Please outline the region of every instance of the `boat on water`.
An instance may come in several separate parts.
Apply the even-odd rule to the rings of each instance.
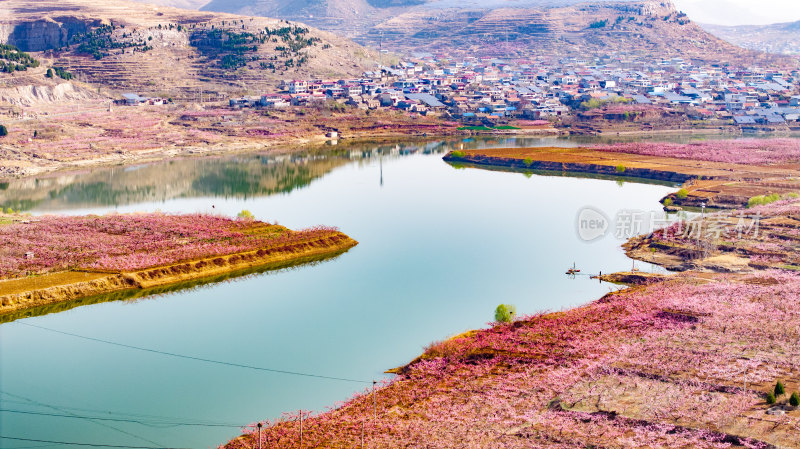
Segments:
[[[574,275],[578,273],[580,273],[581,270],[576,268],[576,264],[574,263],[572,268],[568,269],[566,272],[567,275]]]

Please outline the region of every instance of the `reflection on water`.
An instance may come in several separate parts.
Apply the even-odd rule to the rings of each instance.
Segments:
[[[361,244],[335,259],[294,269],[241,277],[232,282],[214,282],[195,288],[148,292],[147,299],[112,295],[16,317],[18,321],[0,324],[0,398],[6,411],[0,411],[0,429],[17,437],[113,445],[206,448],[237,435],[235,423],[246,424],[296,409],[321,410],[359,390],[353,384],[284,374],[250,371],[104,344],[100,340],[211,360],[353,379],[380,378],[384,370],[409,362],[430,342],[486,324],[498,303],[515,304],[522,315],[571,307],[600,297],[613,288],[584,277],[567,278],[563,271],[577,263],[583,274],[630,269],[619,240],[609,237],[586,243],[576,236],[576,213],[589,205],[611,216],[621,209],[661,212],[658,200],[675,187],[631,182],[466,168],[457,170],[440,159],[447,149],[512,146],[578,145],[574,140],[489,138],[373,145],[336,146],[333,151],[295,155],[239,155],[209,159],[188,159],[126,168],[118,167],[12,181],[0,191],[1,204],[38,213],[53,211],[73,214],[162,210],[173,213],[213,212],[232,216],[246,208],[261,220],[276,220],[293,229],[322,224],[337,226]],[[235,424],[231,427],[150,426],[135,422],[106,422],[62,416],[78,408],[122,416],[153,415]],[[93,338],[89,341],[21,324],[29,324]]]
[[[54,174],[8,181],[0,183],[0,207],[23,211],[51,212],[74,208],[90,208],[100,206],[122,206],[135,203],[166,201],[171,199],[202,196],[247,198],[292,192],[296,189],[304,187],[335,169],[353,161],[369,161],[375,158],[391,158],[414,154],[441,154],[454,149],[474,149],[500,147],[575,146],[611,140],[592,137],[573,138],[555,137],[533,138],[503,137],[478,137],[425,142],[408,142],[379,145],[363,143],[338,146],[334,149],[290,155],[258,154],[241,154],[229,157],[177,159],[166,162],[124,167],[114,167],[62,174]],[[672,140],[683,140],[682,136],[672,136]]]
[[[289,270],[305,268],[337,258],[350,249],[346,249],[335,253],[316,256],[311,256],[287,262],[281,262],[251,267],[226,273],[219,275],[172,284],[142,289],[133,289],[80,298],[65,302],[50,304],[22,310],[12,313],[0,315],[0,324],[13,322],[19,319],[28,318],[63,312],[82,306],[118,301],[150,300],[165,295],[182,292],[203,287],[209,287],[221,282],[232,281],[245,281],[248,277],[260,275],[265,273],[276,274]]]

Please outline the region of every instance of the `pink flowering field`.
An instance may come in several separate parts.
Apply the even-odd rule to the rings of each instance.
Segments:
[[[694,262],[702,264],[705,258],[722,255],[734,256],[746,259],[748,266],[755,269],[773,268],[800,271],[800,202],[796,199],[788,199],[773,203],[745,209],[724,211],[707,214],[689,221],[680,221],[634,242],[634,247],[645,248],[644,254],[648,255],[648,248],[653,254],[660,253],[677,255]]]
[[[781,379],[789,392],[797,390],[800,365],[800,275],[767,270],[748,279],[725,274],[707,284],[688,277],[611,294],[587,306],[563,312],[530,316],[509,324],[499,324],[431,345],[424,354],[375,392],[375,410],[369,389],[323,413],[303,412],[303,448],[360,448],[363,426],[365,448],[660,448],[797,447],[800,428],[800,411],[775,416],[766,414],[765,394]],[[299,410],[263,424],[261,447],[300,448]],[[256,423],[246,427],[242,436],[225,444],[226,449],[258,448]]]
[[[643,142],[623,143],[592,146],[593,149],[612,152],[667,157],[725,163],[750,164],[777,164],[791,162],[800,162],[800,139],[782,138],[768,139],[710,140],[694,143],[685,144],[656,142]]]
[[[285,245],[325,236],[338,231],[334,228],[318,227],[300,231],[293,231],[281,226],[250,220],[236,220],[219,216],[202,214],[178,215],[149,213],[142,214],[67,217],[61,216],[45,216],[0,226],[0,278],[10,278],[70,269],[135,270],[200,258]],[[32,253],[34,257],[26,257],[26,253]]]

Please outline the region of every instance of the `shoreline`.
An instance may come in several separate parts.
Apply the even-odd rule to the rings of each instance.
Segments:
[[[481,130],[459,129],[454,125],[443,122],[436,122],[420,124],[408,123],[386,124],[382,133],[373,128],[382,122],[378,120],[372,126],[350,131],[336,139],[319,134],[263,139],[257,140],[252,137],[184,146],[175,144],[171,147],[157,147],[129,152],[117,151],[109,153],[100,153],[94,157],[67,161],[52,161],[46,164],[39,163],[22,167],[10,168],[10,172],[0,175],[0,181],[71,172],[103,167],[161,162],[176,158],[213,157],[260,152],[272,152],[279,154],[322,149],[331,141],[346,145],[369,142],[388,143],[400,140],[418,139],[424,141],[456,137],[514,137],[525,138],[563,136],[614,137],[652,137],[681,135],[744,135],[740,130],[732,129],[704,128],[665,130],[641,130],[637,131],[589,133],[575,132],[565,128],[528,128]],[[25,148],[17,148],[16,153],[25,154]]]
[[[18,319],[28,318],[63,312],[78,307],[108,302],[123,301],[136,301],[146,299],[151,299],[174,292],[189,289],[201,288],[221,282],[234,281],[252,276],[270,272],[318,264],[338,257],[348,252],[350,248],[317,255],[299,257],[282,262],[278,262],[232,270],[218,275],[205,276],[184,281],[144,289],[132,288],[82,297],[38,306],[23,308],[12,312],[0,313],[0,324],[14,321]]]
[[[591,174],[623,178],[636,178],[660,181],[673,182],[680,185],[681,189],[662,198],[662,203],[677,210],[681,207],[705,207],[720,209],[732,209],[746,207],[751,198],[771,194],[786,195],[800,190],[800,182],[795,181],[800,172],[800,164],[757,164],[727,163],[604,151],[588,147],[561,148],[555,147],[503,148],[479,150],[450,151],[442,159],[451,164],[467,164],[483,167],[499,167],[520,171],[542,171]]]
[[[26,310],[103,295],[128,291],[146,291],[213,278],[226,278],[237,273],[275,269],[340,255],[356,246],[358,242],[338,230],[311,237],[244,251],[213,255],[132,270],[119,270],[73,269],[65,271],[56,271],[30,277],[15,278],[0,280],[0,318],[11,315],[18,315]]]
[[[422,354],[401,367],[386,371],[396,376],[373,393],[367,390],[331,410],[306,417],[304,439],[309,447],[346,446],[367,422],[366,444],[372,447],[421,446],[450,447],[461,444],[467,447],[683,447],[716,448],[724,446],[769,448],[800,447],[795,433],[800,421],[800,410],[783,397],[773,405],[764,401],[778,379],[782,381],[789,392],[800,389],[800,365],[795,364],[796,340],[788,330],[800,317],[800,276],[790,271],[777,271],[755,262],[739,273],[730,273],[727,266],[712,264],[699,271],[696,263],[681,274],[655,275],[635,272],[606,274],[604,280],[629,285],[626,289],[610,293],[583,306],[521,318],[510,323],[493,323],[490,327],[469,331],[428,346]],[[591,173],[666,177],[685,176],[688,182],[726,172],[721,165],[682,160],[683,169],[665,170],[670,161],[644,159],[647,164],[617,173],[613,161],[597,164],[540,158],[539,164],[523,163],[524,158],[491,158],[481,150],[463,152],[481,157],[445,156],[447,162],[527,170],[548,168],[569,173],[572,168]],[[259,444],[283,448],[297,443],[298,427],[294,417],[270,421],[257,433],[256,423],[245,426],[242,434],[221,445],[226,449],[247,449]],[[786,223],[800,211],[800,201],[790,206],[763,206],[763,213],[770,214],[770,230],[800,226],[800,221]],[[661,251],[653,245],[641,247],[643,253]],[[772,173],[768,167],[750,167],[750,171]],[[651,257],[649,262],[665,265],[666,258]],[[633,238],[626,245],[642,246],[641,238]],[[771,318],[778,310],[783,314],[780,323]],[[759,240],[750,235],[747,242],[757,247]],[[747,374],[743,385],[740,371],[743,365]],[[673,257],[696,257],[686,252]]]
[[[23,172],[12,176],[0,177],[0,181],[24,179],[39,176],[66,174],[99,168],[117,166],[127,166],[141,164],[158,163],[176,159],[201,158],[211,158],[232,155],[266,152],[274,154],[282,154],[299,152],[324,148],[330,138],[320,136],[312,138],[297,138],[292,140],[239,143],[214,144],[176,148],[157,148],[136,153],[117,155],[106,155],[90,159],[85,159],[44,166],[26,168]],[[407,141],[410,136],[399,134],[374,138],[364,136],[340,140],[340,142],[357,144],[364,141],[391,142],[402,139]],[[437,134],[439,135],[413,136],[422,140],[451,137],[456,134]]]

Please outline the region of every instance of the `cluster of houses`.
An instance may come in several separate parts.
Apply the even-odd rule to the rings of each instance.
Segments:
[[[695,119],[723,119],[742,126],[755,124],[800,126],[800,71],[796,68],[745,68],[726,65],[709,65],[677,58],[646,62],[626,57],[609,57],[592,59],[568,58],[553,60],[510,61],[495,59],[472,59],[456,62],[425,56],[365,74],[357,79],[323,80],[286,80],[272,93],[253,98],[230,99],[230,107],[288,108],[332,100],[364,109],[391,108],[426,114],[447,114],[455,118],[493,120],[512,118],[538,119],[566,115],[610,102],[678,108],[690,111]]]
[[[124,93],[120,99],[115,100],[115,104],[120,105],[132,106],[151,105],[164,105],[170,101],[162,98],[156,97],[150,97],[142,96],[138,94],[134,93]]]

